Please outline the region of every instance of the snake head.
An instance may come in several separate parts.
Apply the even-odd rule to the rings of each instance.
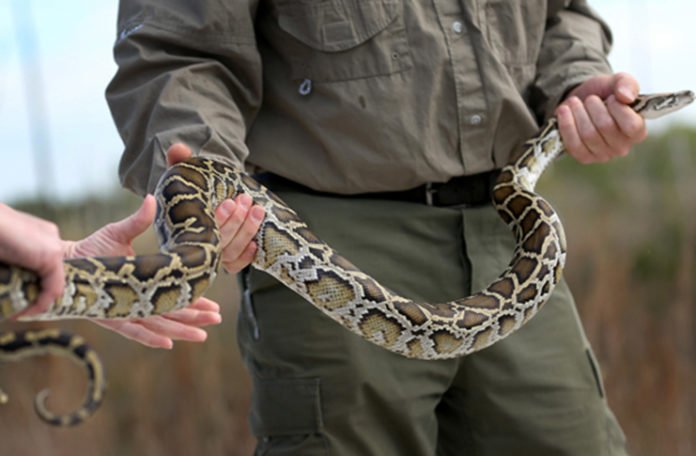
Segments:
[[[696,97],[692,91],[688,90],[670,93],[662,93],[647,95],[639,95],[631,106],[635,111],[641,114],[644,118],[649,119],[657,118],[675,111],[679,110],[693,102]]]

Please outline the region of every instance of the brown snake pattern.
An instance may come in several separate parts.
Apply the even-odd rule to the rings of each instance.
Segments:
[[[64,296],[37,319],[48,320],[67,318],[140,318],[180,309],[203,294],[215,276],[220,256],[218,231],[213,210],[222,200],[242,192],[252,195],[255,203],[266,207],[266,217],[257,236],[259,248],[253,266],[267,272],[343,326],[377,345],[411,358],[442,359],[465,355],[486,347],[514,332],[539,311],[560,279],[565,261],[566,248],[562,225],[553,208],[533,191],[537,180],[548,164],[565,150],[553,118],[519,152],[502,171],[493,189],[493,202],[502,219],[511,227],[518,243],[509,267],[483,291],[455,301],[435,304],[415,302],[391,292],[320,240],[292,209],[248,175],[206,158],[194,158],[171,167],[162,177],[157,189],[158,210],[156,225],[162,247],[159,254],[129,257],[78,258],[65,261],[66,277]],[[90,371],[90,390],[84,406],[72,415],[55,417],[37,400],[38,413],[51,424],[71,425],[85,418],[102,399],[104,379],[97,357],[76,337],[36,332],[3,334],[0,338],[0,359],[14,359],[51,350],[76,356]],[[36,274],[20,267],[0,263],[0,318],[7,318],[26,308],[38,294],[40,283]],[[648,119],[682,108],[694,99],[693,92],[641,95],[631,107]]]

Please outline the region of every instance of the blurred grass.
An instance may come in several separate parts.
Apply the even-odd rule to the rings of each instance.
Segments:
[[[566,228],[569,248],[566,276],[572,288],[585,328],[602,366],[609,401],[629,440],[632,455],[696,455],[696,256],[696,130],[685,127],[674,127],[666,132],[653,135],[625,158],[599,165],[579,166],[572,159],[564,158],[555,163],[543,178],[539,189],[558,210]]]
[[[601,165],[581,166],[567,158],[559,159],[543,177],[538,190],[559,210],[570,242],[566,276],[572,287],[589,338],[602,365],[608,398],[628,437],[632,455],[696,455],[696,191],[696,130],[677,127],[661,134],[655,134],[628,157]],[[0,365],[0,385],[11,395],[11,402],[0,410],[0,454],[17,455],[191,455],[250,455],[254,444],[246,420],[251,389],[235,341],[237,292],[233,277],[222,274],[208,295],[223,305],[223,324],[210,330],[206,344],[177,344],[171,352],[147,349],[85,322],[67,322],[60,325],[84,335],[103,356],[110,384],[103,408],[83,426],[63,431],[45,427],[34,415],[31,402],[34,393],[50,385],[54,388],[51,405],[64,411],[79,402],[84,387],[81,370],[60,359],[48,358]],[[100,226],[129,214],[137,205],[137,199],[119,190],[111,201],[93,199],[53,208],[25,202],[13,206],[57,220],[65,237],[78,238]],[[136,243],[139,252],[153,250],[154,238],[150,233]]]

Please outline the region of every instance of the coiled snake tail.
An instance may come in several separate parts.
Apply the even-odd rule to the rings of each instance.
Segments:
[[[97,410],[103,400],[106,383],[102,365],[95,351],[89,347],[81,337],[62,331],[53,329],[29,330],[4,333],[0,335],[0,361],[16,361],[30,357],[51,354],[55,354],[68,357],[85,368],[87,376],[87,386],[84,400],[81,406],[73,412],[66,414],[56,414],[47,407],[46,402],[48,395],[48,390],[44,390],[37,394],[34,404],[36,412],[42,420],[49,424],[62,427],[75,425],[81,423]],[[7,395],[0,391],[0,404],[8,401]]]

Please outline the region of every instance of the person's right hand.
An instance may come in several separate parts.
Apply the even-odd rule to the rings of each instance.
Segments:
[[[605,162],[613,158],[627,155],[632,147],[645,139],[647,135],[645,120],[629,106],[639,94],[639,82],[628,73],[618,73],[611,75],[602,75],[591,78],[574,88],[556,110],[560,133],[569,155],[583,164]]]
[[[64,276],[63,261],[65,246],[59,235],[58,227],[53,223],[13,209],[0,203],[0,261],[24,267],[37,273],[41,281],[41,289],[39,295],[34,304],[25,311],[16,316],[45,312],[53,302],[61,296],[64,286]]]

